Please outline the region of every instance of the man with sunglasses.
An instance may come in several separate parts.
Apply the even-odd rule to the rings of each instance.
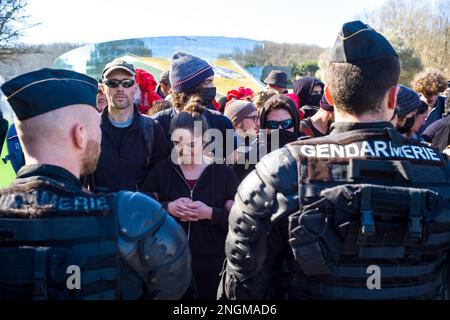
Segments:
[[[397,104],[398,83],[400,74],[400,59],[393,47],[383,36],[361,21],[355,21],[344,24],[331,51],[331,62],[327,71],[327,81],[336,120],[329,136],[294,142],[264,157],[253,172],[242,182],[229,218],[229,231],[226,243],[227,258],[218,294],[220,299],[432,299],[449,297],[446,291],[450,222],[450,174],[448,158],[432,148],[402,136],[390,122]]]
[[[299,134],[300,114],[293,100],[285,95],[275,95],[266,102],[260,112],[260,128],[267,131],[267,143],[269,152],[274,151],[273,147],[282,147],[287,144],[298,140]],[[272,138],[279,139],[278,141],[272,141]]]
[[[89,185],[91,190],[100,191],[117,191],[121,190],[138,191],[140,185],[156,163],[168,156],[168,146],[162,126],[156,121],[147,116],[140,113],[135,103],[135,98],[138,87],[136,83],[136,72],[133,65],[117,58],[105,66],[102,75],[102,90],[106,97],[108,104],[102,114],[101,128],[103,137],[101,147],[101,154],[97,169],[93,175],[87,177],[85,184]]]

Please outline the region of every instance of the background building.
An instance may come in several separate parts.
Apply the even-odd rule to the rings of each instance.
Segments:
[[[174,52],[183,51],[202,58],[206,60],[214,67],[216,84],[219,96],[223,96],[229,91],[241,86],[252,88],[255,92],[265,88],[260,79],[234,61],[231,57],[253,51],[259,47],[263,47],[262,43],[253,40],[238,38],[214,37],[150,37],[146,38],[119,40],[84,46],[68,52],[56,59],[54,66],[58,68],[73,70],[100,79],[102,70],[106,64],[116,58],[122,58],[127,61],[134,64],[136,68],[141,68],[153,74],[155,79],[159,79],[159,75],[163,72],[170,69],[170,61]]]

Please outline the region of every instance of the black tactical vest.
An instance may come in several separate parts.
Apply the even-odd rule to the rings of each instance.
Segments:
[[[294,143],[288,147],[297,159],[298,164],[300,211],[289,218],[289,239],[294,257],[287,262],[289,276],[286,287],[287,298],[340,299],[378,299],[445,298],[445,285],[448,261],[447,253],[450,246],[450,177],[447,159],[437,151],[424,145],[404,139],[392,128],[380,129],[363,129]]]
[[[0,191],[0,299],[48,299],[69,300],[73,299],[90,300],[112,300],[118,298],[117,284],[118,274],[118,223],[112,209],[112,195],[90,195],[82,192],[76,193],[65,190],[57,181],[38,178],[22,179],[12,187]]]

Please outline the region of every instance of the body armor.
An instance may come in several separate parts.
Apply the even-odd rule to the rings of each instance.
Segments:
[[[247,178],[249,183],[239,190],[240,194],[230,217],[230,232],[227,242],[227,262],[219,294],[228,298],[267,298],[271,297],[291,299],[375,299],[446,298],[445,287],[448,260],[447,255],[450,243],[450,178],[447,159],[437,151],[427,146],[404,139],[392,127],[382,128],[366,128],[298,142],[270,155],[257,166],[258,175],[253,174]],[[380,272],[381,285],[380,290],[367,285],[374,265]]]
[[[104,194],[92,195],[84,192],[66,188],[58,181],[45,177],[32,177],[16,180],[12,187],[0,191],[0,299],[108,300],[149,298],[156,299],[179,299],[191,283],[190,256],[185,235],[183,231],[161,206],[158,202],[140,193],[124,192],[116,194]],[[74,265],[80,272],[80,285],[77,289],[70,285]]]

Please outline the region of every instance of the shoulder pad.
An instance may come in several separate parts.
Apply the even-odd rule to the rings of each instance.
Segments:
[[[127,191],[116,193],[114,200],[114,209],[117,213],[120,229],[120,235],[125,240],[137,240],[141,239],[147,235],[157,231],[158,229],[164,222],[167,217],[167,213],[163,208],[160,203],[148,196],[142,193],[135,193]]]

